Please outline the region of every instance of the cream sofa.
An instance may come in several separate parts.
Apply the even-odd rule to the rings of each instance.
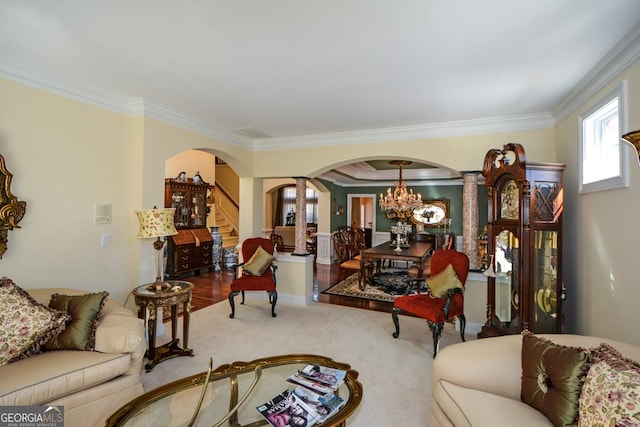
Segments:
[[[141,321],[133,313],[111,298],[106,299],[96,331],[95,351],[47,351],[0,367],[0,406],[27,405],[41,405],[64,406],[65,427],[104,425],[106,419],[121,406],[144,392],[141,377],[145,347],[144,328]],[[47,306],[52,294],[76,295],[87,293],[79,290],[61,288],[26,290],[37,301]]]
[[[432,407],[428,426],[552,426],[551,422],[543,413],[520,401],[522,367],[521,358],[522,335],[511,335],[477,340],[451,345],[440,350],[434,362],[432,382]],[[640,347],[615,341],[594,337],[562,334],[564,335],[539,335],[559,344],[574,347],[593,348],[604,342],[609,344],[625,356],[636,361],[640,361]]]

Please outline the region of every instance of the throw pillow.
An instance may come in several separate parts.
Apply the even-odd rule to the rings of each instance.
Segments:
[[[640,426],[640,364],[623,356],[615,349],[608,344],[604,343],[592,350],[594,361],[587,374],[579,401],[579,427],[596,426]]]
[[[530,334],[524,333],[522,347],[522,377],[521,400],[545,414],[555,426],[573,426],[577,423],[580,392],[591,361],[589,353],[578,348],[563,346]]]
[[[0,366],[4,365],[16,360],[38,353],[44,343],[64,329],[68,314],[62,311],[57,311],[37,302],[25,291],[13,283],[10,279],[3,277],[0,281],[0,326]]]
[[[94,350],[95,346],[95,331],[98,321],[98,316],[109,293],[103,290],[103,292],[71,296],[56,294],[52,294],[49,306],[57,310],[65,311],[70,315],[70,319],[64,331],[46,343],[45,350]]]
[[[452,265],[449,263],[445,269],[427,279],[427,284],[431,295],[437,298],[446,298],[448,289],[463,289],[463,285],[459,279]]]
[[[257,276],[261,276],[269,266],[275,258],[260,246],[259,245],[257,249],[254,253],[250,258],[243,266],[243,270],[251,275]]]

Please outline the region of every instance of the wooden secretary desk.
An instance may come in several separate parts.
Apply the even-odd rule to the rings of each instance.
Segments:
[[[209,231],[206,226],[207,210],[206,200],[207,196],[207,191],[211,189],[210,185],[200,179],[198,184],[191,178],[178,178],[165,178],[165,207],[175,208],[174,221],[178,234],[168,237],[166,275],[170,277],[176,277],[183,273],[194,271],[198,273],[200,269],[212,267],[212,246],[213,240]]]
[[[482,171],[488,194],[487,250],[489,257],[487,292],[487,320],[478,336],[479,338],[518,333],[525,329],[538,333],[562,333],[563,319],[562,304],[565,294],[562,278],[562,234],[563,188],[562,177],[565,165],[556,163],[527,162],[523,146],[511,142],[500,149],[492,149],[486,154]]]

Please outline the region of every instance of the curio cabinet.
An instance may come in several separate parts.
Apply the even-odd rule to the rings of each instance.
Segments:
[[[184,172],[176,178],[165,178],[165,208],[175,208],[174,221],[178,234],[168,237],[166,275],[170,277],[177,277],[184,273],[194,271],[198,273],[200,269],[209,268],[212,264],[212,237],[206,226],[207,212],[207,192],[212,187],[202,179],[198,173],[195,178],[186,178]]]

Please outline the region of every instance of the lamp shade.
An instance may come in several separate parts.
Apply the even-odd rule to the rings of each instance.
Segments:
[[[168,236],[177,234],[177,231],[174,225],[174,216],[175,208],[161,208],[163,209],[153,208],[155,209],[148,210],[136,211],[139,222],[138,238],[150,238]]]

